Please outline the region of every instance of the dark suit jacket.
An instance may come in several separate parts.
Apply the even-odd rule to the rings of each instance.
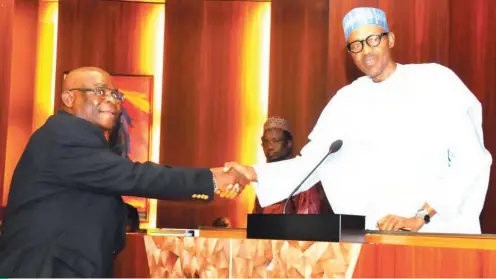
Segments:
[[[109,151],[109,147],[102,130],[86,121],[64,112],[60,112],[48,119],[46,123],[32,135],[14,172],[10,190],[3,233],[0,239],[0,277],[111,277],[114,255],[124,247],[125,239],[126,211],[120,195],[148,197],[171,200],[190,199],[198,196],[210,200],[213,196],[213,187],[212,174],[208,169],[176,168],[158,165],[150,162],[142,163],[134,163]]]

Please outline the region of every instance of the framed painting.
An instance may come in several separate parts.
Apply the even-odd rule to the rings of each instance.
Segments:
[[[125,152],[125,156],[129,157],[132,161],[143,162],[150,160],[151,135],[152,121],[153,85],[153,76],[135,75],[112,75],[114,85],[124,94],[125,98],[123,102],[121,119],[120,120],[121,131],[120,135],[126,143],[122,151]],[[125,202],[137,208],[140,219],[140,223],[149,223],[149,216],[150,202],[147,198],[124,196],[123,198]]]

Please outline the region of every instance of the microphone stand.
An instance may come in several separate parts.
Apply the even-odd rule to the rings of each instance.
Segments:
[[[343,142],[342,140],[335,140],[331,145],[327,153],[313,169],[300,183],[291,193],[286,200],[283,209],[283,214],[286,214],[286,210],[289,200],[292,200],[292,197],[298,190],[303,184],[315,171],[323,162],[329,155],[338,151],[341,149]]]
[[[291,193],[286,200],[286,201],[283,208],[283,214],[286,214],[286,211],[287,205],[290,200],[292,201],[292,198],[295,193],[300,189],[303,184],[315,171],[330,154],[334,152],[332,150],[328,152],[314,168],[300,183]],[[294,202],[293,205],[294,207]]]

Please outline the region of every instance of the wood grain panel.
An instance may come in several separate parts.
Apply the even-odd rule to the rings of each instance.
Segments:
[[[430,247],[457,248],[486,249],[496,250],[496,238],[492,235],[469,235],[447,234],[389,234],[383,233],[385,234],[368,234],[366,237],[366,242],[371,244],[378,243],[396,245],[410,245]]]
[[[0,102],[3,104],[9,104],[10,81],[11,71],[12,47],[14,18],[14,0],[2,0],[0,8],[0,37],[2,38],[0,41]],[[0,206],[5,205],[3,202],[4,172],[6,152],[8,121],[8,113],[9,111],[8,106],[4,106],[0,111]]]
[[[36,51],[38,23],[38,1],[26,0],[16,0],[15,3],[13,43],[11,63],[9,100],[8,103],[8,124],[5,165],[4,182],[4,198],[3,203],[6,204],[12,176],[14,170],[27,142],[32,132],[35,83]]]
[[[269,107],[268,112],[269,116],[281,116],[289,121],[293,136],[295,150],[297,154],[307,141],[307,136],[315,124],[318,117],[330,98],[328,90],[327,72],[328,38],[328,20],[329,0],[271,0],[271,33],[269,91]]]
[[[203,40],[204,12],[204,1],[189,1],[171,0],[166,3],[165,16],[163,89],[162,117],[161,122],[161,149],[160,162],[169,165],[184,166],[194,164],[198,151],[198,142],[204,139],[206,135],[201,135],[198,129],[201,120],[196,113],[201,105],[201,99],[197,97],[198,92],[202,91],[202,62],[203,52],[201,48]],[[157,227],[192,228],[202,225],[210,225],[201,223],[201,212],[212,211],[212,207],[203,203],[191,202],[172,202],[159,200],[157,204]]]
[[[60,0],[59,5],[57,57],[54,110],[57,111],[60,107],[60,96],[63,77],[63,73],[77,67],[86,66],[100,66],[99,59],[98,50],[105,43],[102,39],[101,33],[103,29],[100,22],[99,0],[88,0],[84,1],[76,0]]]
[[[167,2],[165,13],[165,35],[163,83],[163,95],[161,129],[161,152],[160,161],[171,165],[188,165],[197,157],[199,140],[205,137],[196,129],[201,126],[200,119],[195,112],[201,104],[201,99],[196,96],[202,89],[202,68],[201,68],[203,53],[201,49],[203,38],[202,34],[204,22],[204,1],[188,1],[172,0]],[[177,151],[181,152],[180,156]]]
[[[491,264],[496,255],[496,239],[489,235],[457,235],[435,234],[367,234],[366,239],[366,244],[362,246],[361,254],[355,270],[354,277],[368,277],[372,278],[379,277],[399,278],[410,277],[440,277],[445,278],[452,277],[463,277],[467,278],[480,277],[494,277],[496,273],[496,268]]]
[[[246,239],[246,229],[230,229],[217,228],[213,229],[201,229],[200,232],[200,237],[211,238],[223,238],[242,239]]]
[[[494,161],[496,154],[496,38],[490,35],[496,30],[496,2],[489,0],[476,0],[472,1],[452,0],[450,8],[451,27],[449,40],[450,50],[450,67],[454,70],[481,102],[483,107],[483,124],[485,145],[491,153]],[[489,233],[496,233],[496,191],[495,164],[493,163],[491,171],[491,177],[482,217],[483,231]]]
[[[257,60],[251,52],[254,44],[252,20],[259,10],[260,3],[248,1],[189,1],[171,0],[166,3],[164,79],[162,113],[161,162],[176,166],[209,167],[221,166],[226,161],[242,159],[243,152],[248,153],[252,150],[242,150],[243,132],[247,129],[258,131],[257,127],[243,126],[245,118],[252,108],[256,111],[261,110],[253,101],[260,92],[256,89],[249,91],[246,84],[252,82],[253,77],[259,74],[257,67],[247,67],[250,58]],[[251,205],[248,190],[237,200],[216,199],[208,204],[193,202],[179,202],[158,201],[157,226],[162,227],[194,228],[210,225],[217,217],[227,217],[234,227],[244,227],[246,223],[246,213]]]
[[[64,72],[81,66],[93,66],[100,67],[113,74],[144,75],[153,75],[154,72],[144,65],[151,65],[154,58],[153,55],[143,55],[144,51],[154,52],[151,45],[149,51],[141,49],[147,34],[152,26],[147,26],[146,20],[150,13],[156,6],[161,4],[130,2],[87,0],[59,0],[58,44],[57,57],[55,111],[60,107],[60,92]]]
[[[417,278],[490,278],[496,276],[496,269],[491,261],[496,257],[496,250],[490,250],[455,248],[425,247],[421,246],[394,245],[374,244],[364,244],[354,272],[354,278],[406,278],[404,277]]]

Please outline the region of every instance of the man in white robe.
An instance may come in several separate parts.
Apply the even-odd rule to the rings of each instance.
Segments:
[[[366,230],[407,230],[423,232],[462,233],[481,234],[479,218],[487,190],[492,159],[483,142],[481,104],[453,71],[439,64],[416,64],[400,65],[392,60],[391,51],[395,43],[395,35],[389,31],[384,11],[373,8],[358,8],[349,12],[342,21],[349,52],[356,65],[365,75],[339,90],[325,108],[309,137],[309,142],[302,150],[300,156],[290,160],[253,166],[243,166],[233,162],[226,163],[226,169],[233,167],[243,172],[253,183],[260,203],[265,206],[284,200],[326,154],[332,142],[338,139],[343,140],[343,146],[337,153],[330,155],[316,171],[295,194],[301,193],[320,181],[335,213],[366,216]]]

